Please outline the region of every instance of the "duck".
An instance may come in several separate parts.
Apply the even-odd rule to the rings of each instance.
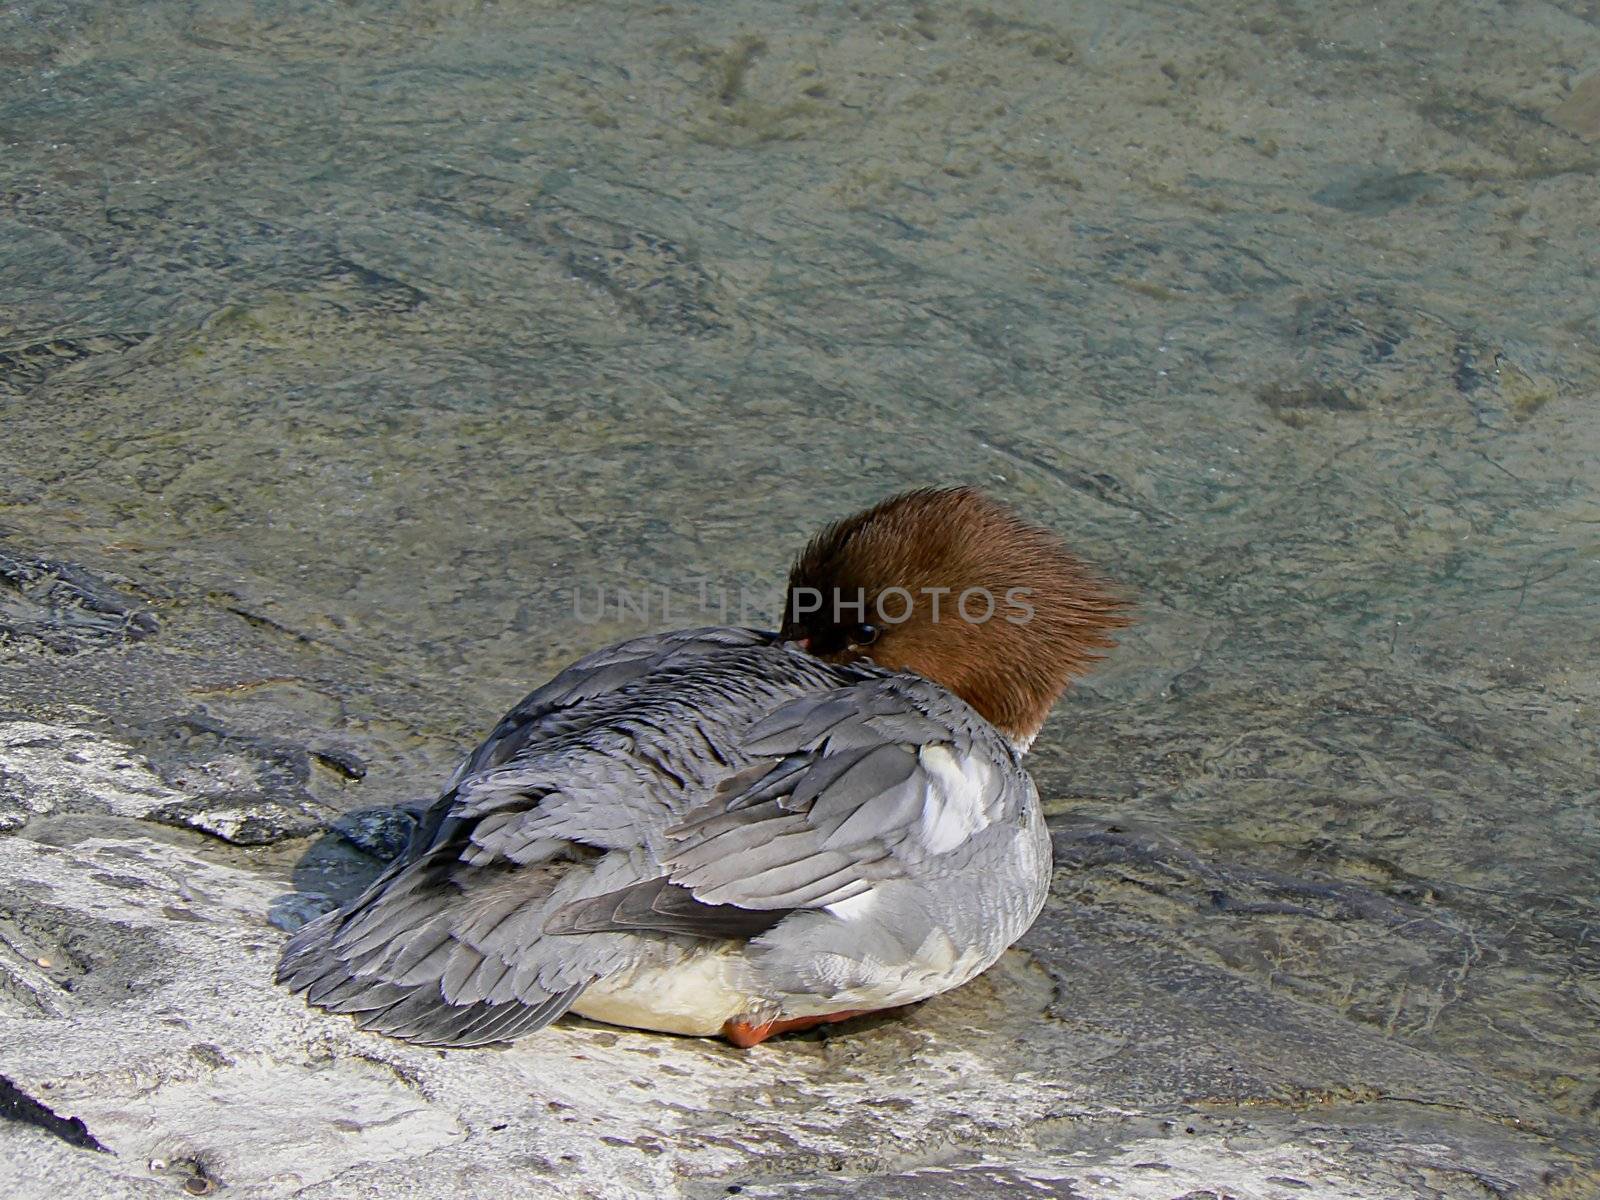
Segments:
[[[911,1004],[966,983],[995,963],[1041,913],[1051,881],[1051,847],[1038,793],[1022,761],[1059,696],[1111,648],[1128,602],[1054,534],[973,486],[904,491],[822,529],[794,560],[777,630],[713,626],[635,637],[584,656],[511,708],[421,815],[408,847],[354,901],[299,928],[284,947],[276,980],[315,1007],[354,1018],[360,1028],[425,1046],[463,1048],[510,1043],[569,1012],[604,1023],[754,1046],[773,1036]]]

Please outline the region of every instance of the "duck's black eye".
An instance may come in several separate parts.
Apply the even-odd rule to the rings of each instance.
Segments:
[[[852,627],[849,634],[849,640],[852,645],[861,646],[867,646],[872,644],[879,638],[881,630],[878,626],[868,623],[861,623]]]

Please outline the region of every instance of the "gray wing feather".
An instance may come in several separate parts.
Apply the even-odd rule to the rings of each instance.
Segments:
[[[743,741],[746,749],[757,754],[783,753],[796,747],[815,745],[837,725],[860,715],[860,710],[845,697],[833,697],[812,702],[786,705],[751,726]]]
[[[952,852],[987,826],[1014,814],[1007,809],[1025,790],[1015,752],[963,703],[931,682],[893,675],[793,701],[751,726],[743,744],[748,751],[776,757],[764,775],[752,768],[736,780],[742,791],[725,787],[666,833],[675,843],[664,856],[669,878],[703,901],[762,909],[821,907],[861,894],[876,882],[902,875],[928,859]]]
[[[823,839],[823,846],[833,849],[875,842],[885,844],[894,837],[897,830],[907,827],[920,818],[924,810],[926,785],[918,778],[914,762],[903,779],[872,796],[846,815],[836,828]]]
[[[791,701],[749,726],[740,748],[766,759],[723,780],[707,801],[667,828],[661,861],[668,873],[652,883],[681,888],[704,907],[704,921],[657,922],[657,928],[709,937],[729,936],[713,914],[733,907],[785,916],[797,909],[825,907],[861,895],[879,882],[905,874],[930,858],[958,851],[972,835],[1007,815],[1006,806],[1020,791],[1021,769],[1011,748],[963,703],[933,683],[909,676],[877,675],[865,681]],[[545,931],[561,933],[638,927],[649,915],[622,918],[625,896],[598,896],[552,914]],[[959,764],[970,756],[970,778]]]
[[[564,906],[544,922],[544,933],[562,935],[629,930],[676,933],[701,938],[751,938],[768,931],[788,913],[706,903],[696,898],[688,889],[660,877],[631,887]]]
[[[815,798],[810,801],[810,820],[819,828],[842,828],[842,824],[860,813],[863,807],[887,791],[901,787],[919,772],[917,749],[894,744],[879,744],[856,759],[848,769],[819,789],[806,789]],[[798,798],[803,788],[796,787],[796,804],[807,803]]]
[[[617,691],[670,663],[700,656],[710,651],[771,644],[775,635],[758,630],[726,627],[707,627],[644,636],[619,643],[582,657],[514,706],[485,740],[459,767],[449,786],[509,760],[535,736],[545,731],[552,717],[587,700]]]

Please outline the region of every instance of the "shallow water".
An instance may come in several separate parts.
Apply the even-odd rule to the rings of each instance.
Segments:
[[[1568,3],[920,5],[12,4],[0,13],[0,533],[10,554],[82,567],[91,583],[1,593],[0,705],[131,738],[167,775],[257,788],[313,812],[420,801],[506,705],[579,651],[629,633],[719,619],[703,590],[776,598],[790,552],[818,523],[908,484],[976,481],[1057,528],[1138,598],[1140,625],[1046,728],[1033,767],[1064,833],[1115,823],[1167,848],[1137,861],[1068,856],[1057,899],[1168,928],[1171,949],[1527,1092],[1549,1119],[1592,1132],[1600,1106],[1600,642],[1600,272],[1596,6]],[[97,588],[160,626],[135,640],[82,599]],[[649,607],[593,614],[597,587]]]

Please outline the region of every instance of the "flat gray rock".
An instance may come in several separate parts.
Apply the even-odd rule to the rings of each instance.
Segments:
[[[348,1021],[310,1010],[270,980],[283,936],[264,919],[285,888],[280,879],[126,827],[58,845],[15,834],[0,843],[0,1076],[60,1121],[76,1121],[105,1151],[79,1148],[35,1120],[0,1123],[0,1191],[9,1196],[146,1196],[221,1188],[252,1196],[338,1197],[358,1192],[452,1198],[512,1177],[529,1196],[834,1196],[1008,1195],[1169,1197],[1183,1195],[1392,1197],[1430,1180],[1449,1196],[1477,1184],[1508,1195],[1547,1179],[1591,1179],[1569,1131],[1529,1095],[1450,1059],[1409,1047],[1217,964],[1209,947],[1163,947],[1161,927],[1060,895],[1017,950],[975,984],[911,1009],[748,1050],[567,1020],[504,1050],[432,1052],[357,1031]],[[1060,835],[1065,859],[1086,842],[1121,869],[1206,870],[1168,845],[1092,830]],[[102,762],[138,763],[127,749],[80,734],[81,790],[93,791]]]

